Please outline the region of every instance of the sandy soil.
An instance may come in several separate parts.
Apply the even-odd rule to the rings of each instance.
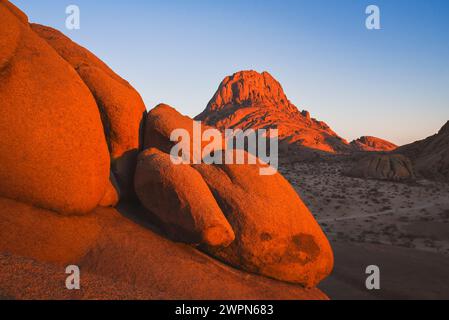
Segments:
[[[411,183],[358,179],[345,176],[343,173],[351,164],[347,159],[340,159],[312,162],[297,162],[283,163],[279,170],[294,186],[304,201],[309,207],[327,235],[335,250],[336,264],[334,273],[321,287],[333,298],[449,298],[449,208],[449,184],[421,180]],[[382,290],[383,294],[374,295],[364,290],[365,272],[366,265],[375,264],[382,268],[381,264],[391,264],[394,260],[398,269],[391,268],[391,279],[403,279],[388,289],[388,281]],[[405,278],[402,267],[408,267]],[[412,284],[416,287],[414,292],[409,290]],[[418,276],[425,273],[426,278]],[[447,267],[441,269],[440,264]],[[367,254],[370,259],[364,259]]]
[[[449,257],[436,253],[388,245],[346,242],[333,242],[333,246],[335,257],[335,265],[332,275],[323,281],[319,286],[332,300],[350,299],[449,299]],[[365,286],[366,277],[365,270],[367,265],[376,264],[380,270],[380,290],[367,290]]]

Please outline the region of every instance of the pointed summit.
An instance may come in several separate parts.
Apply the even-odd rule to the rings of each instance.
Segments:
[[[242,106],[240,107],[257,106],[271,108],[292,112],[296,111],[296,107],[293,106],[287,98],[280,83],[276,80],[267,72],[259,73],[250,69],[250,71],[241,71],[225,78],[221,83],[217,91],[206,108],[206,112],[217,111],[223,110],[230,106]]]
[[[273,128],[279,130],[279,139],[287,145],[295,145],[333,153],[350,150],[348,143],[329,128],[327,124],[310,117],[308,110],[300,112],[296,106],[291,103],[285,94],[281,85],[276,79],[267,72],[259,73],[250,69],[250,71],[241,71],[225,78],[203,112],[195,118],[210,126],[214,126],[221,130],[228,129],[268,129]]]

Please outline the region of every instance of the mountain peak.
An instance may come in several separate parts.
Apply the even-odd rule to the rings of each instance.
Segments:
[[[291,112],[297,110],[287,98],[280,83],[269,73],[265,71],[261,73],[253,70],[248,70],[235,73],[231,76],[227,76],[221,83],[217,91],[207,106],[206,111],[218,111],[226,108],[232,106],[246,107],[251,106],[274,108]]]

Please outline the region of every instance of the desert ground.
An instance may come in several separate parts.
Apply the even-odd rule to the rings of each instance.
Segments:
[[[335,266],[332,275],[319,286],[332,299],[408,299],[412,298],[433,299],[449,299],[449,184],[422,180],[407,183],[353,178],[345,176],[344,172],[351,164],[351,160],[344,157],[334,157],[320,161],[308,162],[290,160],[281,162],[280,171],[293,185],[303,200],[308,206],[327,235],[333,247],[335,256]],[[365,290],[365,268],[370,264],[378,265],[381,273],[381,289],[372,291]]]

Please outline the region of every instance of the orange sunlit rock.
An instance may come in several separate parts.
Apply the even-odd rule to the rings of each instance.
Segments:
[[[328,241],[310,212],[291,185],[280,174],[261,176],[258,165],[208,165],[203,164],[194,166],[201,174],[210,188],[235,232],[236,238],[228,248],[207,248],[207,251],[224,261],[244,270],[286,281],[298,283],[310,287],[314,286],[331,273],[333,265],[333,253]]]
[[[51,262],[60,265],[67,265],[79,261],[88,251],[99,235],[101,229],[97,219],[91,215],[79,216],[62,216],[50,211],[33,207],[29,205],[0,197],[0,228],[1,232],[0,243],[0,252],[5,252],[20,256],[32,258],[41,261]]]
[[[168,234],[176,240],[189,243],[203,243],[213,246],[226,246],[234,240],[234,234],[231,227],[221,211],[207,185],[199,173],[188,164],[174,165],[170,159],[170,155],[153,148],[140,153],[138,160],[135,181],[135,188],[141,203],[161,220]]]
[[[118,181],[123,196],[128,197],[132,194],[134,170],[136,158],[139,150],[141,125],[146,108],[139,94],[130,84],[115,73],[108,66],[86,49],[75,43],[58,31],[48,27],[36,24],[31,24],[32,29],[45,40],[67,61],[73,66],[92,93],[96,101],[101,114],[105,133],[112,159],[112,169]]]
[[[195,153],[193,140],[199,138],[199,152],[211,144],[202,137],[208,126],[196,127],[194,121],[166,105],[159,105],[146,116],[145,107],[138,93],[94,55],[52,28],[28,23],[28,18],[8,1],[0,0],[0,151],[0,264],[4,270],[17,270],[21,276],[10,280],[0,276],[1,295],[46,298],[58,279],[54,271],[71,264],[80,266],[88,279],[89,297],[102,298],[105,292],[97,289],[103,284],[114,290],[127,290],[124,296],[131,297],[135,286],[136,296],[157,299],[326,299],[318,289],[307,289],[286,282],[312,287],[329,274],[333,265],[333,255],[329,243],[311,214],[289,183],[279,174],[260,176],[261,165],[175,165],[168,154],[175,143],[169,139],[174,129],[185,129],[189,136],[190,152]],[[242,75],[243,84],[230,85],[237,95],[224,92],[217,101],[246,105],[253,100],[270,112],[254,113],[250,124],[258,128],[269,124],[276,127],[279,119],[301,120],[300,127],[311,134],[300,140],[307,145],[312,138],[319,147],[333,152],[340,148],[339,139],[325,124],[312,119],[306,111],[300,113],[286,98],[279,84],[267,73]],[[24,268],[49,275],[48,282],[37,284],[23,272]],[[173,239],[199,245],[202,250],[222,260],[225,264],[189,246],[163,238],[164,231]],[[110,207],[134,192],[134,182],[140,201],[120,203],[120,212]],[[219,135],[214,150],[224,148],[223,138]],[[52,297],[65,297],[64,292],[56,292]],[[122,297],[121,291],[107,297]],[[324,140],[320,146],[316,134]]]
[[[216,140],[212,138],[206,141],[202,139],[202,135],[205,130],[214,129],[201,123],[201,125],[197,141],[199,140],[198,147],[199,152],[196,152],[194,148],[193,141],[195,138],[194,128],[192,119],[186,116],[182,115],[172,107],[165,104],[159,104],[148,113],[145,124],[144,145],[145,149],[152,147],[157,148],[167,153],[170,153],[172,148],[177,142],[171,141],[170,138],[174,130],[183,129],[188,133],[190,140],[189,147],[191,160],[195,158],[201,158],[201,151],[212,142],[213,150],[222,150],[225,146],[225,142],[223,137],[220,133],[220,140]]]
[[[104,195],[109,175],[109,157],[100,117],[95,101],[90,92],[74,69],[51,48],[45,41],[40,38],[2,2],[0,6],[0,138],[0,196],[18,200],[67,214],[87,213],[95,207]]]
[[[26,14],[19,9],[13,4],[10,1],[6,0],[0,0],[0,5],[2,5],[5,7],[12,13],[23,23],[28,26],[28,22],[29,20]]]
[[[113,207],[117,205],[119,201],[120,197],[118,191],[116,191],[120,188],[117,188],[109,179],[106,189],[105,193],[102,199],[99,203],[99,206],[106,207]]]
[[[36,299],[57,298],[82,298],[99,299],[104,298],[117,299],[121,297],[136,299],[293,299],[328,299],[319,289],[306,290],[300,287],[235,270],[218,262],[188,245],[176,244],[137,224],[112,208],[97,208],[88,215],[66,217],[44,210],[9,200],[0,198],[0,228],[2,232],[0,239],[0,269],[5,272],[13,271],[7,278],[3,272],[0,276],[1,294],[11,298]],[[63,271],[68,264],[78,265],[82,271],[82,289],[70,294],[63,284],[66,276]],[[144,214],[131,208],[126,214],[136,217]],[[106,284],[112,291],[106,292],[102,286]],[[6,259],[2,258],[3,253],[8,253]],[[24,263],[32,258],[34,263]],[[54,284],[62,276],[58,286]],[[27,272],[23,271],[25,265]]]

